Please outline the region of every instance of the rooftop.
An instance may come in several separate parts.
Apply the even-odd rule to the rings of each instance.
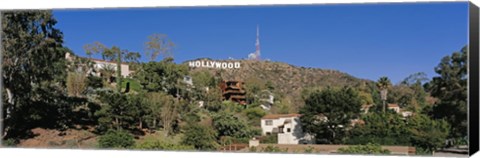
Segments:
[[[389,107],[395,108],[400,106],[397,104],[388,104],[388,108]]]
[[[276,119],[290,117],[299,117],[302,115],[300,114],[268,114],[263,117],[261,118],[264,119]]]

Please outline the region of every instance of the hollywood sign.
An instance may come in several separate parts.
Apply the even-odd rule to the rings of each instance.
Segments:
[[[241,66],[240,62],[228,62],[210,61],[198,60],[196,61],[190,61],[189,64],[190,67],[201,67],[210,68],[227,69],[237,69],[241,67]]]

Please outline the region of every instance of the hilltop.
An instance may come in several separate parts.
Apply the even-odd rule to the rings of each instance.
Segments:
[[[291,97],[294,104],[299,105],[303,105],[303,100],[301,100],[301,95],[302,91],[311,88],[321,88],[329,86],[334,87],[340,87],[349,85],[354,86],[371,81],[354,77],[346,73],[335,70],[302,67],[296,66],[281,62],[246,60],[215,60],[221,62],[241,62],[241,68],[235,69],[199,68],[191,68],[190,72],[201,71],[208,71],[213,75],[218,77],[219,76],[224,80],[233,80],[244,81],[246,86],[254,82],[262,84],[271,84],[274,88],[274,92],[277,96],[277,98],[282,97]],[[188,64],[188,60],[182,64]],[[206,59],[197,59],[201,61]]]

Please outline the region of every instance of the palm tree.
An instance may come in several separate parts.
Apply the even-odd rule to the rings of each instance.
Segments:
[[[391,85],[391,81],[388,79],[389,78],[384,76],[382,77],[378,80],[376,86],[377,84],[377,86],[380,90],[381,94],[381,98],[383,102],[383,111],[385,114],[386,103],[385,103],[387,99],[388,88],[390,88],[392,84]]]
[[[104,80],[105,81],[108,83],[112,82],[111,78],[112,78],[115,73],[115,71],[116,71],[114,66],[109,64],[105,64],[100,68],[99,72]]]

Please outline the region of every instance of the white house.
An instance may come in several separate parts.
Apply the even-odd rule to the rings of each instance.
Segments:
[[[268,97],[268,99],[260,99],[260,101],[264,102],[259,106],[263,109],[266,110],[270,110],[272,106],[274,103],[274,96],[271,94],[269,94]]]
[[[114,70],[115,72],[117,69],[117,63],[115,62],[108,61],[96,59],[89,59],[95,63],[94,65],[94,69],[99,70],[103,68],[108,67]],[[121,63],[121,74],[124,78],[129,77],[130,74],[134,72],[132,71],[131,71],[128,64],[126,63]],[[69,61],[72,61],[77,57],[68,52],[65,54],[65,58]],[[95,75],[99,76],[101,75],[97,70],[97,73]]]
[[[104,60],[94,59],[90,59],[95,62],[94,68],[98,70],[107,67],[109,67],[116,71],[117,69],[117,62],[106,61]],[[125,78],[129,76],[133,71],[130,71],[129,66],[127,63],[121,63],[120,68],[121,66],[121,76]]]
[[[402,117],[407,118],[405,117],[409,117],[413,115],[413,112],[409,111],[403,111],[401,112],[402,116]]]
[[[193,86],[193,81],[191,76],[184,76],[183,81],[185,83],[190,86]]]
[[[391,110],[395,111],[396,113],[400,113],[400,108],[398,104],[388,104],[388,109]]]
[[[374,105],[372,104],[366,104],[361,106],[361,111],[365,114],[366,114],[370,111],[368,110]]]
[[[305,135],[302,130],[300,122],[300,114],[269,114],[262,117],[261,121],[262,135],[278,134],[278,144],[292,144],[309,143],[311,139],[307,139]]]

